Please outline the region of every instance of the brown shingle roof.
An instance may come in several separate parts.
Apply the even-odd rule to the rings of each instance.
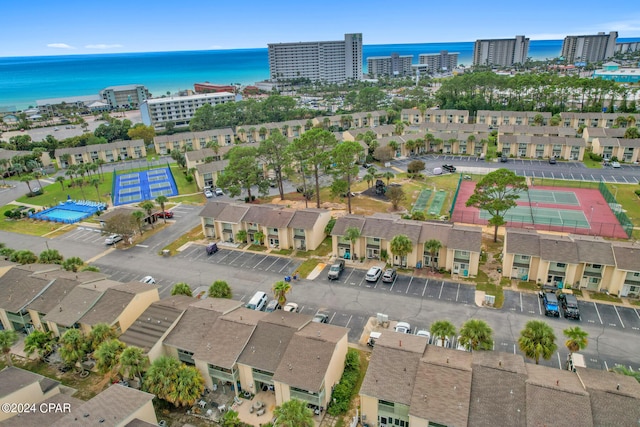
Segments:
[[[39,383],[42,392],[45,393],[58,386],[59,382],[56,381],[35,373],[12,366],[8,366],[0,371],[0,398],[4,398],[34,383]]]
[[[267,212],[261,223],[262,224],[267,227],[282,228],[286,228],[294,215],[295,211],[293,210],[279,208],[277,209],[272,209],[271,211]]]
[[[309,230],[313,229],[321,215],[329,211],[322,209],[305,209],[303,210],[297,210],[293,216],[289,224],[289,227],[298,229]]]
[[[470,251],[479,253],[481,251],[482,237],[482,232],[481,228],[456,225],[455,224],[449,234],[448,245],[449,249]]]
[[[109,288],[105,291],[97,302],[79,319],[79,323],[83,323],[90,326],[93,326],[99,323],[105,323],[109,325],[113,325],[122,313],[134,299],[137,294]]]
[[[221,313],[212,309],[200,307],[191,306],[186,309],[184,314],[178,321],[174,327],[164,340],[163,344],[174,347],[178,349],[194,352],[199,346],[208,331],[213,325]]]
[[[572,240],[565,236],[549,235],[540,235],[540,254],[541,258],[550,261],[577,264],[579,261],[577,246]]]
[[[612,249],[611,243],[598,238],[576,238],[575,241],[577,246],[578,254],[580,262],[605,265],[615,265],[615,260]]]
[[[223,201],[209,201],[206,205],[202,210],[199,215],[200,217],[211,218],[217,219],[220,214],[225,208],[231,204],[231,202]]]
[[[619,243],[613,243],[613,251],[615,259],[615,264],[619,269],[636,272],[640,272],[640,246],[636,245],[623,244]]]
[[[409,413],[414,416],[442,425],[455,426],[466,426],[468,423],[472,376],[470,365],[465,368],[457,366],[427,363],[424,359],[418,364]],[[430,346],[428,353],[431,347],[440,349],[440,347]]]
[[[50,425],[67,414],[63,411],[42,411],[39,410],[31,412],[26,412],[8,419],[1,422],[2,427],[40,427]],[[71,408],[80,406],[86,402],[77,399],[65,394],[59,393],[44,400],[40,403],[47,405],[51,404],[56,405],[54,408],[64,408],[63,404],[69,404]],[[40,405],[35,406],[39,409]]]
[[[635,399],[640,399],[640,383],[632,377],[608,371],[584,368],[577,368],[577,373],[588,392],[592,392],[593,390],[597,390],[618,395],[631,397]]]
[[[243,222],[259,224],[264,226],[264,221],[269,212],[274,208],[269,205],[250,205],[247,212],[242,219]]]
[[[590,399],[586,392],[579,393],[569,392],[563,390],[552,386],[543,386],[531,383],[527,381],[526,386],[527,409],[526,412],[526,425],[530,427],[549,426],[563,424],[567,422],[572,425],[584,427],[590,427],[594,425],[590,405]],[[559,418],[559,413],[552,408],[558,408],[559,401],[561,402],[562,412],[562,419]],[[557,368],[552,371],[563,372]]]
[[[452,227],[451,224],[428,222],[421,222],[421,231],[419,241],[421,243],[425,243],[430,240],[434,239],[440,241],[443,247],[447,247],[449,239],[449,233]]]
[[[71,412],[64,417],[58,420],[53,426],[65,427],[83,427],[89,425],[97,425],[107,427],[112,427],[119,426],[144,406],[151,402],[155,396],[151,394],[118,384],[114,384],[80,406],[71,407]]]
[[[216,220],[223,222],[232,223],[236,224],[242,222],[245,215],[249,209],[250,206],[246,206],[240,205],[229,204],[220,212]]]
[[[506,252],[512,254],[534,256],[540,256],[540,248],[539,235],[534,230],[518,229],[507,229],[505,241]]]
[[[60,279],[73,280],[79,283],[84,284],[90,283],[106,279],[107,275],[103,273],[88,271],[75,272],[71,271],[61,270],[56,270],[52,271],[49,271],[37,273],[33,273],[39,277],[49,279]]]
[[[524,426],[526,417],[526,391],[525,387],[526,373],[517,373],[493,367],[474,365],[471,388],[469,411],[469,418],[472,425],[485,426]],[[476,352],[474,353],[487,353],[495,358],[494,352]]]
[[[135,346],[141,348],[148,352],[166,332],[174,325],[176,321],[193,301],[193,298],[182,295],[177,295],[152,303],[126,331],[119,338],[121,341],[130,346]]]
[[[598,390],[590,390],[591,413],[593,418],[593,424],[596,426],[628,426],[637,425],[640,419],[640,406],[636,398]]]
[[[66,297],[71,290],[78,286],[78,281],[58,278],[41,294],[27,306],[27,309],[34,310],[42,314],[46,314],[50,311]]]
[[[337,218],[336,222],[332,230],[331,235],[341,236],[345,235],[347,229],[352,227],[356,228],[362,232],[365,222],[365,217],[363,216],[348,215],[341,217]]]
[[[227,369],[232,369],[246,345],[255,328],[255,324],[241,323],[226,319],[222,316],[207,331],[200,344],[194,352],[193,358]]]
[[[80,320],[80,318],[92,308],[102,295],[101,291],[85,288],[82,286],[77,286],[69,292],[63,300],[49,311],[42,320],[52,322],[65,327],[70,327]]]
[[[243,351],[238,359],[239,363],[268,372],[275,373],[278,366],[296,330],[296,329],[285,326],[277,325],[265,322],[259,322]]]
[[[16,313],[20,311],[42,293],[52,281],[51,279],[46,279],[35,276],[27,269],[17,267],[13,267],[0,278],[0,308],[10,312]]]

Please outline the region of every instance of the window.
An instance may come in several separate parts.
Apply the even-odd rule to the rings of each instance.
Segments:
[[[565,268],[566,266],[566,264],[564,263],[556,263],[556,266],[559,268]]]

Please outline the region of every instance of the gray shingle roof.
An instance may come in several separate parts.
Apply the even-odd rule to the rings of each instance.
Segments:
[[[229,162],[228,160],[218,160],[220,161],[215,161],[207,163],[204,163],[196,165],[196,168],[199,174],[203,174],[215,172],[220,172],[224,170],[228,166]]]
[[[469,418],[472,425],[485,426],[524,426],[526,414],[526,391],[525,386],[526,374],[478,365],[474,365],[471,388],[469,411]],[[492,352],[477,352],[473,353],[488,353],[493,356]]]
[[[482,232],[481,228],[456,225],[454,225],[449,234],[448,243],[448,248],[458,250],[464,250],[478,253],[481,251],[482,237]]]
[[[99,323],[105,323],[109,325],[113,325],[122,313],[136,297],[136,293],[127,292],[110,288],[105,291],[97,302],[79,319],[79,323],[83,323],[90,326],[93,326]],[[147,290],[150,290],[147,284]],[[141,283],[141,285],[146,285]]]
[[[250,205],[245,206],[239,205],[229,204],[220,212],[216,220],[223,222],[229,223],[233,223],[237,224],[243,221],[245,214],[249,211]]]
[[[197,349],[210,328],[211,328],[221,313],[212,309],[192,305],[186,309],[185,313],[178,321],[171,331],[163,341],[163,344],[185,350],[193,352]]]
[[[610,242],[595,238],[591,239],[587,238],[575,238],[575,240],[577,247],[579,259],[581,262],[595,264],[608,265],[615,266],[615,260]]]
[[[616,265],[619,269],[636,272],[640,272],[640,246],[627,244],[615,243],[613,245],[613,249]]]
[[[228,206],[232,204],[231,202],[223,201],[209,201],[202,210],[199,215],[200,217],[211,218],[217,219],[222,211]]]
[[[10,312],[16,313],[20,311],[42,293],[52,281],[51,279],[46,279],[31,275],[33,273],[25,268],[13,267],[0,278],[0,308]]]
[[[548,235],[540,235],[540,254],[541,258],[550,261],[576,264],[580,262],[576,243],[566,236]]]
[[[535,256],[540,256],[540,245],[539,236],[535,230],[517,229],[507,229],[506,232],[505,244],[507,253],[512,254]]]
[[[66,413],[62,411],[42,411],[38,410],[33,412],[26,412],[3,421],[0,424],[4,427],[40,427],[50,425],[66,415]],[[69,404],[71,408],[80,406],[85,403],[83,400],[77,399],[65,394],[59,393],[44,400],[40,403],[47,405],[61,405],[55,407],[62,408],[64,404]],[[40,405],[35,406],[39,409]]]
[[[82,318],[82,316],[90,310],[102,295],[103,291],[88,289],[82,286],[77,286],[69,292],[63,300],[49,311],[42,320],[52,322],[65,327],[71,327]]]
[[[449,234],[452,228],[452,224],[429,222],[421,222],[421,231],[419,241],[421,243],[425,243],[430,240],[434,239],[441,242],[442,246],[447,247],[449,240]]]
[[[219,317],[212,327],[208,329],[200,344],[194,352],[193,358],[227,369],[232,369],[240,356],[256,326],[255,324],[244,323],[240,323],[227,319],[223,317]],[[247,310],[241,308],[237,310]]]
[[[265,371],[275,373],[278,366],[296,330],[296,329],[285,326],[277,325],[265,322],[259,322],[243,351],[238,359],[239,363]]]
[[[155,396],[151,394],[118,384],[114,384],[80,406],[72,407],[71,412],[53,424],[53,426],[64,427],[83,427],[89,425],[98,425],[106,427],[115,427],[120,425],[143,407],[151,402]]]
[[[78,281],[58,278],[41,294],[34,300],[28,304],[27,309],[34,310],[42,314],[46,314],[50,311],[66,297],[71,290],[78,286]]]
[[[305,209],[303,210],[297,210],[294,214],[289,224],[290,228],[309,230],[313,229],[321,215],[329,211],[322,209]]]
[[[0,371],[0,398],[4,398],[20,390],[25,387],[38,382],[43,393],[43,394],[58,386],[60,383],[56,381],[35,373],[15,367],[9,366]]]
[[[348,228],[354,227],[362,232],[365,222],[365,217],[363,216],[347,215],[342,217],[337,218],[336,222],[332,230],[331,235],[335,235],[340,236],[345,235],[345,233]]]

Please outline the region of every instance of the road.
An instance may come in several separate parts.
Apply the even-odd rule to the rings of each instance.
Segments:
[[[365,271],[349,263],[339,280],[331,282],[326,279],[326,269],[314,280],[294,280],[288,299],[299,304],[303,314],[312,315],[319,311],[328,314],[331,323],[349,328],[349,342],[359,342],[368,318],[380,313],[388,314],[389,319],[409,322],[414,329],[428,329],[435,320],[451,320],[458,328],[470,318],[485,320],[494,329],[496,350],[518,353],[517,339],[526,322],[531,319],[544,320],[553,328],[557,338],[558,350],[551,360],[540,363],[562,369],[567,352],[564,346],[563,328],[579,325],[589,333],[589,346],[584,352],[588,367],[606,369],[620,363],[637,371],[640,367],[637,355],[640,349],[640,313],[637,309],[580,301],[583,322],[545,317],[537,294],[506,291],[504,307],[500,310],[476,306],[474,299],[474,287],[447,281],[399,275],[393,284],[369,283],[364,280]],[[0,233],[0,239],[10,247],[30,249],[38,254],[48,246],[57,249],[67,257],[76,256],[86,259],[102,254],[92,265],[99,267],[102,272],[121,282],[137,280],[151,274],[156,280],[162,297],[168,296],[173,285],[178,282],[186,282],[194,289],[200,286],[209,286],[214,280],[225,280],[231,285],[235,299],[246,301],[258,290],[269,292],[273,283],[294,272],[300,261],[289,258],[265,254],[244,252],[222,247],[218,253],[207,256],[203,245],[193,244],[173,257],[158,256],[159,248],[175,236],[196,225],[199,208],[180,205],[176,210],[176,221],[163,232],[128,250],[106,249],[103,235],[87,229],[80,229],[52,239],[6,233]]]

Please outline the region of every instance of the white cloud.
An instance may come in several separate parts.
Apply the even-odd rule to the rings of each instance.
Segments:
[[[53,48],[68,49],[76,49],[76,48],[65,43],[49,43],[51,44],[47,44],[47,47]]]
[[[85,46],[85,48],[90,49],[108,49],[119,48],[123,47],[122,45],[118,44],[90,44]]]

